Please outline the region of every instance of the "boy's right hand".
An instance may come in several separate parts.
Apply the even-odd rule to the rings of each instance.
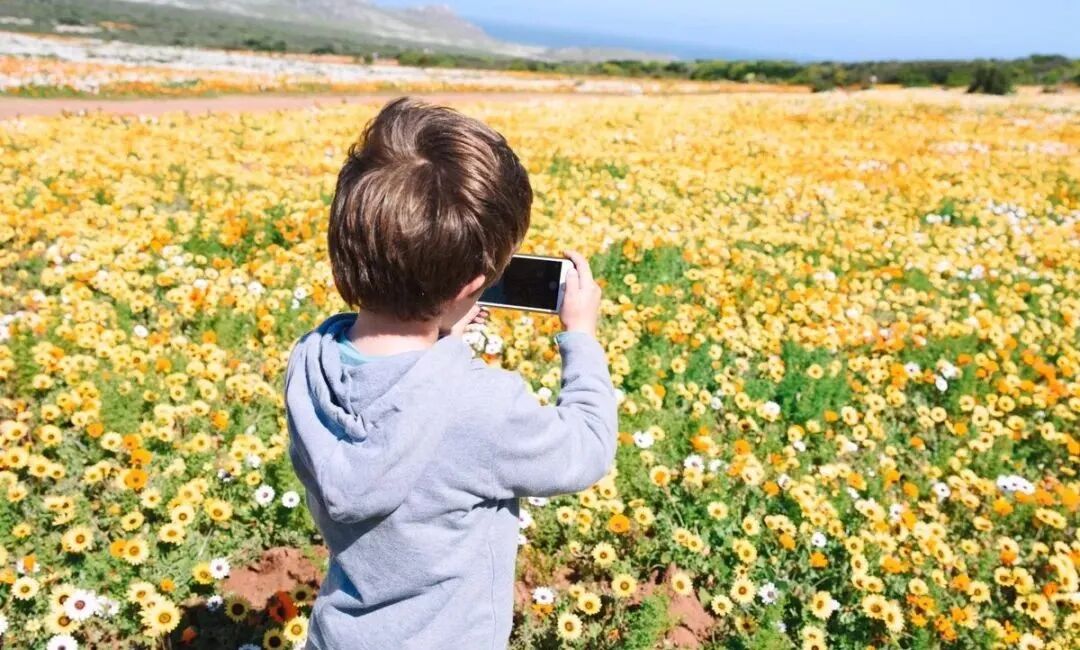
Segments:
[[[594,280],[587,258],[575,251],[568,251],[564,254],[573,263],[573,267],[567,272],[565,290],[560,312],[560,317],[567,332],[576,331],[595,336],[601,300],[601,288]]]

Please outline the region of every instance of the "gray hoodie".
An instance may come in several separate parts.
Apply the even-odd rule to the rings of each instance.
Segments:
[[[616,404],[603,350],[594,338],[577,332],[560,336],[559,345],[563,360],[563,384],[557,406],[541,407],[518,374],[485,366],[459,337],[444,337],[427,350],[396,355],[353,366],[342,363],[335,336],[351,325],[356,314],[338,314],[302,338],[293,350],[286,375],[286,406],[293,466],[306,489],[309,509],[330,550],[329,568],[310,618],[309,649],[504,649],[511,631],[513,585],[518,535],[518,497],[554,495],[584,490],[604,475],[613,459],[616,442]]]

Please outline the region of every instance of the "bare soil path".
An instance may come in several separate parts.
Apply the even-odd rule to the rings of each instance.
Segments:
[[[406,93],[370,93],[350,95],[232,95],[212,97],[122,99],[103,99],[69,98],[38,99],[14,97],[0,97],[0,120],[22,117],[59,115],[66,113],[93,112],[128,115],[152,115],[179,111],[191,113],[222,112],[244,112],[321,107],[344,104],[381,104],[392,98]],[[602,94],[504,92],[442,92],[438,93],[408,93],[435,102],[451,104],[472,102],[539,101],[558,99],[580,100],[602,98]]]

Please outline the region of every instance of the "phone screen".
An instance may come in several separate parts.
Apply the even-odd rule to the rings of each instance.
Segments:
[[[539,258],[514,255],[500,279],[480,295],[479,303],[553,312],[558,309],[562,270],[565,260],[553,258]]]

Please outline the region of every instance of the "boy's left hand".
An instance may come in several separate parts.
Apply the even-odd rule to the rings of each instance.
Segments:
[[[445,335],[463,336],[467,326],[474,324],[482,325],[486,324],[489,314],[487,310],[478,305],[474,304],[465,315],[459,321],[455,323]]]

